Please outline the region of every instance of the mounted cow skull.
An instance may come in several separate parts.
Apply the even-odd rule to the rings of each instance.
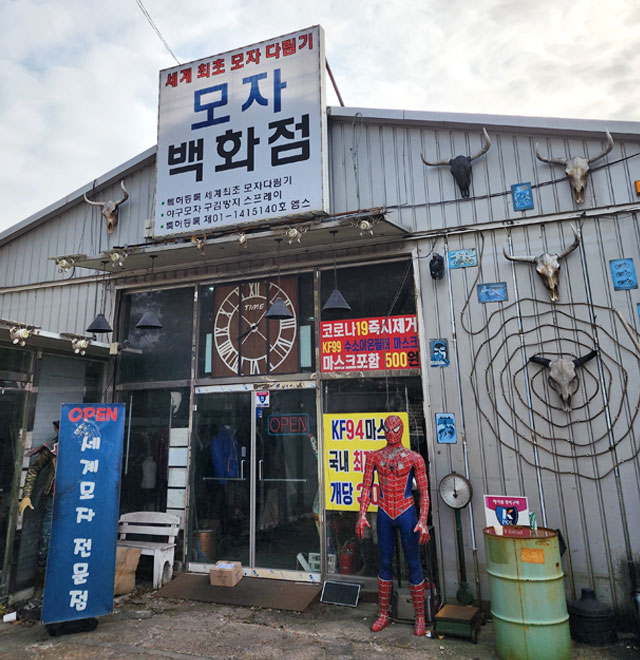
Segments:
[[[587,176],[590,168],[590,164],[603,157],[613,149],[614,142],[608,130],[606,131],[607,141],[607,145],[603,151],[597,155],[589,158],[585,157],[577,156],[567,159],[549,157],[545,158],[540,153],[536,142],[536,155],[539,160],[552,164],[556,164],[564,166],[574,192],[576,203],[581,204],[584,202],[584,197],[587,181]]]
[[[573,396],[579,388],[579,379],[576,372],[576,368],[582,365],[597,355],[597,350],[595,349],[584,356],[570,360],[562,358],[553,360],[537,356],[532,356],[528,361],[539,364],[549,369],[548,382],[551,388],[557,392],[561,398],[563,410],[570,413],[571,407],[571,400]]]
[[[421,158],[424,164],[430,166],[450,166],[450,171],[459,187],[463,198],[469,198],[469,188],[471,181],[471,162],[487,152],[491,146],[491,142],[488,134],[485,128],[483,128],[484,146],[476,153],[469,156],[460,155],[450,159],[445,159],[433,162],[427,161],[421,154]]]
[[[111,234],[114,230],[118,219],[118,209],[120,205],[128,199],[129,195],[124,185],[124,181],[121,181],[121,185],[124,195],[119,201],[115,202],[111,201],[101,202],[92,201],[87,198],[86,193],[84,195],[84,199],[88,204],[101,207],[101,213],[106,220],[108,232]]]
[[[574,234],[574,240],[572,244],[563,251],[557,254],[544,253],[538,256],[526,255],[519,256],[507,254],[506,244],[503,248],[504,257],[511,261],[518,262],[533,263],[536,267],[536,272],[540,275],[552,301],[557,302],[559,298],[558,291],[559,280],[560,262],[564,258],[578,247],[580,242],[580,235],[573,225],[571,227]]]

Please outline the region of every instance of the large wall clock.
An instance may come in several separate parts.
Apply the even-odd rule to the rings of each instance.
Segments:
[[[299,372],[298,326],[297,309],[297,278],[283,278],[279,285],[273,281],[259,280],[215,288],[214,341],[214,376],[242,375],[246,376],[268,374]],[[282,320],[266,320],[266,313],[277,294],[282,297],[293,318]]]

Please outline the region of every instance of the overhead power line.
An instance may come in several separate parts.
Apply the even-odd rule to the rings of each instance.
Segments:
[[[182,63],[179,61],[156,25],[148,12],[144,6],[141,0],[136,0],[136,3],[154,31],[165,47],[174,59],[179,66]]]

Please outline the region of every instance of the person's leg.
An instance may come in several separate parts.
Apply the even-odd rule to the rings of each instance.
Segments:
[[[377,523],[379,554],[379,574],[378,578],[379,594],[379,614],[378,619],[372,624],[371,631],[377,632],[383,629],[390,623],[389,610],[392,588],[392,563],[394,539],[394,533],[391,520],[385,512],[379,509]]]
[[[426,631],[424,596],[424,582],[420,558],[419,534],[413,530],[417,522],[415,507],[413,507],[399,517],[401,537],[403,548],[409,569],[410,583],[410,589],[415,611],[415,622],[414,635],[424,636]]]

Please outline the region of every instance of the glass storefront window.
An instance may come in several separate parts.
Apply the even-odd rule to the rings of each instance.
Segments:
[[[169,509],[184,509],[185,480],[175,482],[172,470],[183,470],[186,476],[187,437],[189,418],[189,388],[123,391],[119,393],[119,400],[127,405],[125,430],[120,503],[120,513],[145,510],[152,511],[165,511]],[[177,458],[170,463],[169,457],[172,450]]]
[[[140,292],[125,295],[122,302],[123,320],[122,341],[128,341],[130,348],[135,350],[120,353],[118,381],[122,383],[184,380],[190,378],[193,313],[193,299],[194,291],[192,287]],[[147,310],[153,310],[162,324],[162,328],[150,330],[141,330],[135,326]]]
[[[10,348],[0,347],[0,372],[4,372],[25,373],[30,371],[30,365],[31,353],[28,351],[15,348]],[[0,375],[0,381],[2,378]]]
[[[220,285],[208,284],[202,285],[199,290],[198,378],[208,378],[283,374],[313,371],[315,348],[314,330],[313,273],[304,273],[299,275],[283,277],[279,288],[275,279],[253,280]],[[265,316],[272,300],[277,294],[286,299],[294,316],[292,320],[276,321],[267,321]]]
[[[337,269],[338,288],[352,309],[348,312],[321,312],[321,320],[364,318],[408,314],[414,314],[416,310],[412,263],[405,261]],[[333,270],[321,272],[320,307],[324,305],[335,285]]]
[[[429,464],[426,445],[421,381],[418,377],[402,378],[339,379],[324,382],[324,412],[328,414],[349,413],[407,412],[408,416],[411,449],[421,454],[429,472]],[[355,574],[366,577],[376,577],[378,569],[378,555],[376,525],[376,513],[370,511],[367,516],[372,528],[366,530],[364,541],[357,540],[354,530],[358,515],[357,511],[338,511],[326,510],[329,555],[336,554],[336,572],[346,575]],[[400,565],[394,567],[394,577],[400,572],[403,580],[409,579],[403,552],[396,553]],[[433,574],[431,557],[423,557],[423,566]]]

